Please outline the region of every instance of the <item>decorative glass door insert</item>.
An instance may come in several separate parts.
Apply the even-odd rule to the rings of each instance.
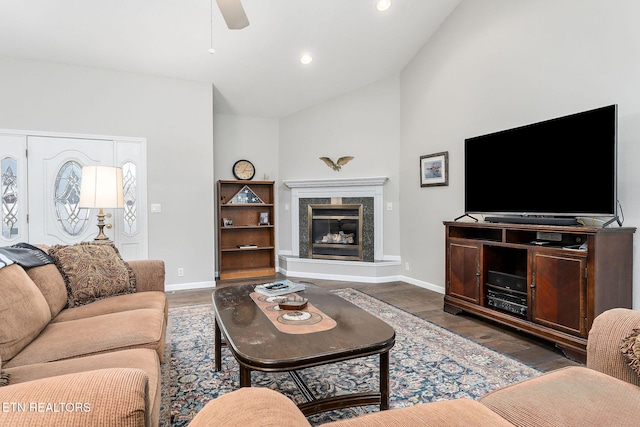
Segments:
[[[2,183],[1,187],[2,201],[2,234],[5,238],[10,239],[18,235],[18,212],[19,208],[18,201],[18,178],[17,180],[18,167],[17,160],[10,157],[6,157],[2,159],[0,166],[1,168],[1,175]]]
[[[55,212],[62,229],[70,236],[78,236],[84,232],[89,222],[90,209],[79,209],[81,175],[82,165],[76,161],[67,161],[59,170],[56,177],[54,185],[54,198]]]

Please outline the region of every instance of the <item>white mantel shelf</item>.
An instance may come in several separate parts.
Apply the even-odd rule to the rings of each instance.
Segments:
[[[382,186],[388,179],[388,177],[370,177],[366,178],[347,178],[325,179],[288,180],[282,182],[289,188],[315,188],[338,187],[378,186]]]

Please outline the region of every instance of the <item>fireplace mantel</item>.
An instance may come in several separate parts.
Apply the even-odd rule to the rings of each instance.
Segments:
[[[368,178],[349,178],[327,179],[287,180],[282,182],[288,187],[292,189],[297,188],[315,188],[338,187],[381,186],[385,184],[389,177],[370,177]]]
[[[367,178],[347,178],[325,179],[290,180],[282,181],[285,185],[291,189],[291,217],[292,255],[298,257],[300,253],[299,248],[299,229],[300,225],[299,218],[299,199],[311,198],[358,197],[371,197],[374,201],[374,226],[376,231],[374,235],[374,260],[384,260],[383,245],[383,186],[388,181],[388,177],[369,177]]]

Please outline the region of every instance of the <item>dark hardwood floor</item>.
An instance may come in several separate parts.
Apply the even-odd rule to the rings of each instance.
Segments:
[[[354,288],[457,333],[481,344],[545,371],[549,371],[568,366],[575,366],[581,364],[566,358],[553,344],[479,318],[464,314],[460,315],[452,315],[443,311],[443,295],[432,291],[403,282],[393,282],[377,284],[309,279],[298,279],[290,277],[292,281],[310,282],[328,289]],[[210,303],[212,289],[205,289],[168,292],[169,306],[174,307]],[[267,282],[284,276],[249,280],[218,281],[216,286],[227,286],[237,284]]]

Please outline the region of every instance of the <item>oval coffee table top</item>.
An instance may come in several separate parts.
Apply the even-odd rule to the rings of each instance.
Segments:
[[[298,334],[282,333],[256,304],[250,296],[256,285],[231,286],[215,289],[212,297],[218,325],[227,339],[227,343],[237,360],[248,368],[265,371],[288,371],[380,353],[391,349],[395,342],[395,332],[388,324],[362,309],[316,285],[305,283],[307,289],[296,293],[336,322],[336,326],[330,330]]]

